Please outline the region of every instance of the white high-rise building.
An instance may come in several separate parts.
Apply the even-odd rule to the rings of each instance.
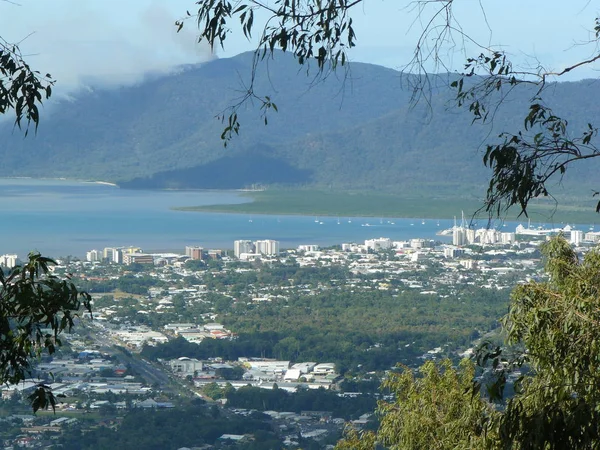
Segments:
[[[108,247],[103,249],[103,259],[107,260],[108,262],[112,262],[113,260],[113,255],[115,251],[115,248],[110,248]]]
[[[7,254],[0,256],[0,267],[11,269],[14,267],[18,264],[18,256],[15,254]]]
[[[107,261],[107,262],[111,262],[119,264],[123,264],[123,256],[125,252],[123,251],[123,247],[117,248],[107,248],[109,247],[103,249],[103,259]],[[126,253],[133,253],[135,252],[130,252],[131,248],[130,249],[126,249]]]
[[[379,238],[375,239],[365,240],[365,246],[367,249],[371,249],[375,251],[384,250],[386,250],[392,248],[392,243],[391,239],[387,238]]]
[[[255,250],[257,254],[261,254],[269,256],[274,256],[279,255],[279,241],[271,240],[260,240],[255,242]]]
[[[464,228],[465,243],[466,245],[470,245],[475,243],[475,239],[476,233],[474,229],[470,228],[466,228],[465,230]]]
[[[505,245],[509,244],[513,244],[516,240],[516,234],[514,233],[508,232],[505,232],[501,233],[501,243]]]
[[[240,258],[240,255],[244,253],[253,253],[254,251],[254,244],[249,240],[237,240],[235,241],[234,242],[234,255],[236,258]]]
[[[101,260],[103,255],[100,251],[94,249],[90,251],[86,252],[86,260],[89,262],[97,262]]]
[[[453,229],[452,238],[452,244],[456,246],[460,246],[465,245],[466,241],[465,236],[465,229],[461,227],[458,227]]]
[[[570,243],[576,246],[580,245],[583,239],[584,234],[582,230],[576,230],[572,229],[570,235]]]
[[[124,260],[123,259],[124,253],[123,249],[119,248],[115,249],[114,250],[112,259],[112,263],[113,262],[117,264],[123,264]],[[128,251],[127,254],[130,254]]]
[[[420,249],[425,247],[425,239],[415,238],[410,240],[410,247],[413,249]]]

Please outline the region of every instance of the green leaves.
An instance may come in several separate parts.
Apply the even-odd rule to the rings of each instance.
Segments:
[[[58,336],[64,331],[70,331],[79,312],[83,310],[91,313],[91,298],[88,293],[80,292],[69,279],[58,278],[51,273],[52,266],[56,264],[53,260],[42,256],[38,253],[30,253],[27,262],[21,266],[16,266],[6,275],[0,271],[0,383],[17,383],[25,379],[32,371],[32,362],[44,352],[51,354],[62,344]],[[32,397],[34,411],[40,408],[54,407],[55,401],[47,386],[39,385]]]
[[[317,77],[326,76],[340,65],[345,66],[348,60],[346,51],[355,45],[356,36],[349,13],[351,8],[363,1],[339,0],[309,1],[299,0],[277,0],[271,5],[250,1],[202,0],[197,2],[199,7],[196,17],[200,34],[199,41],[206,41],[213,50],[216,45],[223,47],[232,22],[239,25],[243,34],[248,40],[252,39],[255,26],[255,11],[260,11],[266,19],[258,38],[249,85],[240,101],[225,112],[216,117],[226,124],[221,136],[225,146],[232,137],[239,134],[240,126],[237,112],[240,107],[248,101],[259,101],[263,123],[268,124],[267,111],[271,109],[277,112],[277,107],[268,96],[261,95],[254,93],[254,77],[258,63],[268,57],[272,57],[277,49],[292,53],[301,66],[316,61]],[[177,21],[176,26],[179,31],[183,25],[183,21]]]
[[[544,244],[541,249],[544,254],[549,281],[544,283],[531,283],[517,287],[514,291],[508,314],[503,320],[503,327],[507,334],[507,344],[522,345],[527,351],[527,361],[531,373],[523,378],[518,394],[509,402],[500,422],[500,433],[506,443],[505,448],[583,449],[598,448],[600,435],[598,406],[600,402],[600,358],[598,358],[600,334],[600,255],[597,250],[590,251],[581,262],[563,237],[557,237]]]
[[[23,59],[18,47],[7,43],[0,38],[0,114],[5,114],[13,109],[15,116],[15,126],[19,128],[25,127],[25,135],[28,134],[30,123],[34,124],[36,130],[39,123],[39,106],[44,98],[48,99],[52,92],[51,87],[54,83],[49,73],[42,77],[38,71],[33,71]]]
[[[462,360],[457,368],[450,361],[446,359],[439,362],[428,361],[419,370],[418,374],[405,367],[400,368],[401,372],[391,372],[382,387],[390,390],[394,397],[394,401],[381,401],[379,405],[380,425],[375,440],[385,448],[418,449],[430,448],[448,449],[485,448],[488,442],[493,442],[494,433],[487,425],[497,414],[494,410],[478,393],[478,386],[473,384],[475,373],[475,365],[469,360]]]
[[[34,414],[40,409],[47,409],[51,406],[54,413],[55,412],[57,401],[51,390],[49,386],[42,384],[38,384],[34,392],[28,396],[28,400],[30,401]]]

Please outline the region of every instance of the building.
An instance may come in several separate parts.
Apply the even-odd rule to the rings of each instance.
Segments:
[[[475,231],[475,240],[478,240],[480,244],[488,244],[492,245],[497,243],[500,241],[501,237],[500,233],[494,229],[486,228],[482,228]]]
[[[571,230],[570,239],[570,243],[576,246],[579,246],[583,240],[584,234],[582,230],[573,230],[575,229]]]
[[[279,241],[271,240],[259,240],[254,243],[256,253],[268,256],[275,256],[279,255]]]
[[[269,374],[283,374],[289,369],[290,365],[290,361],[249,361],[246,365],[249,365],[251,369]]]
[[[219,259],[223,257],[223,250],[219,249],[209,249],[207,253],[209,258],[212,259]]]
[[[123,264],[124,262],[124,254],[122,249],[120,248],[115,248],[117,249],[113,249],[112,262],[116,263],[117,264]]]
[[[138,247],[135,247],[131,246],[129,247],[121,247],[120,249],[124,255],[125,254],[142,253],[143,253],[142,249]]]
[[[383,250],[387,250],[392,248],[392,243],[391,239],[382,237],[375,239],[365,240],[365,246],[367,250],[379,251]]]
[[[444,254],[445,258],[447,258],[451,259],[464,255],[465,251],[464,249],[455,247],[448,247],[444,248]]]
[[[516,234],[514,233],[506,232],[502,232],[500,236],[501,238],[501,243],[505,245],[507,245],[512,244],[516,242]]]
[[[465,234],[466,229],[461,227],[455,227],[452,231],[452,244],[455,246],[461,246],[466,244],[466,238]]]
[[[18,264],[18,256],[15,254],[7,254],[0,256],[0,267],[11,269],[14,267]]]
[[[234,256],[239,259],[241,254],[246,253],[253,253],[254,251],[254,246],[251,240],[237,240],[235,241],[234,242]]]
[[[314,244],[310,244],[306,245],[299,245],[297,249],[300,252],[316,252],[319,250],[319,246]]]
[[[425,242],[425,241],[426,240],[417,238],[415,239],[411,239],[410,242],[410,247],[413,249],[420,249],[426,247]]]
[[[123,255],[123,263],[127,265],[135,263],[142,264],[154,264],[154,259],[153,255],[149,254],[137,253],[127,254]]]
[[[600,233],[598,232],[587,232],[589,233],[585,233],[585,239],[586,241],[595,243],[600,242]]]
[[[204,250],[202,247],[196,246],[186,246],[185,249],[185,254],[193,260],[203,260],[204,258]]]
[[[465,260],[460,261],[460,263],[465,269],[470,270],[476,270],[477,268],[477,260],[467,259]]]
[[[86,261],[91,262],[97,262],[102,260],[103,256],[102,252],[99,251],[94,249],[90,251],[86,252]]]
[[[189,375],[194,377],[194,374],[203,370],[203,363],[199,360],[186,357],[180,357],[180,358],[169,361],[169,365],[172,371],[177,374],[184,377]]]
[[[116,249],[115,248],[107,247],[103,249],[103,259],[108,262],[112,262],[113,260],[113,256]]]
[[[335,373],[335,364],[331,363],[321,363],[314,366],[313,370],[313,374],[316,375],[325,375]]]
[[[123,248],[106,247],[103,251],[103,258],[105,261],[119,264],[123,264]]]

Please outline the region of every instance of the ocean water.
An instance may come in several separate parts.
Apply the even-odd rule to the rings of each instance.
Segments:
[[[157,191],[127,190],[104,184],[54,180],[0,179],[0,254],[15,253],[22,257],[32,250],[36,250],[47,256],[56,257],[70,255],[83,257],[86,251],[113,246],[135,245],[146,251],[174,251],[183,252],[186,245],[198,245],[207,248],[231,249],[235,239],[279,239],[282,248],[291,248],[301,244],[335,245],[345,242],[361,242],[369,238],[386,237],[396,240],[415,238],[427,238],[448,239],[435,235],[438,230],[452,227],[452,220],[437,220],[374,218],[254,215],[188,212],[174,211],[171,207],[247,202],[237,192],[195,191]]]

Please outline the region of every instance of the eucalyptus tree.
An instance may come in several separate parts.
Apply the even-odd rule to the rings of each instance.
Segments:
[[[5,272],[0,269],[0,384],[18,384],[32,374],[36,360],[44,353],[52,354],[62,345],[61,333],[70,331],[74,324],[77,316],[82,312],[91,312],[91,297],[86,293],[79,291],[75,285],[68,277],[62,278],[52,274],[52,267],[56,265],[54,261],[35,253],[30,253],[26,262],[16,266]],[[34,412],[41,408],[55,407],[56,399],[47,385],[40,383],[29,397]]]
[[[54,81],[50,74],[43,75],[38,71],[33,70],[25,60],[18,46],[8,42],[0,36],[0,115],[7,114],[14,114],[14,123],[17,128],[24,128],[26,135],[31,124],[36,130],[40,119],[39,107],[45,99],[50,98]]]
[[[547,280],[519,285],[514,289],[508,312],[501,322],[507,345],[480,352],[477,359],[478,365],[485,367],[491,383],[485,383],[476,370],[474,362],[465,360],[456,368],[448,361],[425,363],[416,374],[407,369],[390,375],[384,384],[394,395],[393,399],[379,402],[380,426],[376,432],[348,431],[344,440],[337,445],[339,449],[374,449],[381,445],[394,449],[456,448],[475,449],[522,450],[599,449],[600,443],[600,252],[597,248],[580,260],[563,237],[558,237],[544,244],[542,249],[546,262]],[[505,390],[510,374],[514,384],[514,393],[505,398]]]
[[[382,387],[389,390],[394,398],[390,401],[380,401],[378,409],[380,424],[377,431],[359,432],[353,428],[348,429],[343,440],[339,442],[336,448],[340,450],[358,449],[363,450],[379,448],[402,449],[483,449],[497,440],[490,426],[498,414],[491,405],[473,391],[473,381],[475,374],[475,365],[468,359],[463,360],[458,368],[453,367],[451,360],[446,359],[438,363],[429,360],[419,370],[417,374],[408,368],[401,368],[400,372],[391,372]]]
[[[25,263],[5,271],[0,268],[0,384],[15,384],[23,381],[32,373],[35,360],[44,352],[52,354],[61,344],[60,334],[73,328],[75,318],[80,311],[91,311],[91,298],[87,293],[79,291],[69,277],[60,277],[53,275],[52,271],[55,261],[35,253],[30,253]],[[54,81],[49,74],[43,75],[31,68],[26,62],[17,45],[9,43],[0,37],[0,115],[13,114],[15,128],[23,129],[26,136],[31,126],[36,130],[40,119],[39,107],[43,101],[51,96]],[[56,399],[47,385],[40,383],[29,397],[34,412],[41,408],[55,407]]]

